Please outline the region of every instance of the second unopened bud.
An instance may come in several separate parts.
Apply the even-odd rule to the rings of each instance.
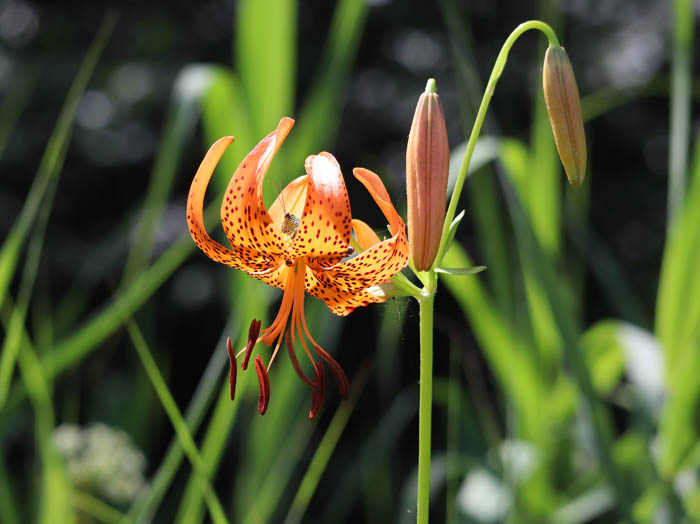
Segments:
[[[546,105],[558,152],[570,183],[574,186],[580,186],[584,180],[586,168],[586,142],[579,94],[571,63],[563,47],[549,47],[546,52],[543,69],[543,88]]]

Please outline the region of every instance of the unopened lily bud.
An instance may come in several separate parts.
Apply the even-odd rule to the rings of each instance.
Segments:
[[[543,86],[546,105],[557,149],[569,181],[574,186],[580,186],[584,180],[586,168],[586,143],[579,94],[571,63],[563,47],[550,47],[547,50],[544,61],[543,72]]]
[[[430,269],[439,248],[445,214],[447,185],[449,168],[449,150],[445,120],[441,103],[435,87],[435,80],[429,79],[425,92],[420,96],[416,109],[408,141],[406,157],[407,202],[408,234],[411,260],[418,271]]]

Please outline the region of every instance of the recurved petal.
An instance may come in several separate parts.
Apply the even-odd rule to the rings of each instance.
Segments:
[[[223,137],[214,143],[207,152],[199,167],[190,187],[187,204],[187,220],[190,233],[195,243],[207,256],[216,261],[238,269],[243,269],[244,265],[236,253],[218,243],[209,236],[205,228],[203,220],[203,205],[205,192],[216,165],[227,148],[233,141],[234,137]]]
[[[346,256],[350,240],[351,228],[351,217],[349,200],[343,176],[337,161],[331,154],[323,152],[318,155],[310,155],[304,163],[308,176],[306,202],[291,249],[291,257],[309,256],[323,265],[332,265]]]
[[[366,292],[367,288],[381,284],[403,269],[407,264],[409,255],[404,223],[396,211],[383,184],[377,175],[367,169],[355,169],[354,174],[366,187],[388,220],[393,236],[370,247],[355,257],[323,270],[315,267],[310,267],[316,279],[321,285],[316,287],[313,280],[307,278],[307,291],[325,302],[334,314],[346,315],[355,307],[366,305],[371,302],[379,302],[386,300]]]
[[[307,192],[307,175],[302,175],[288,184],[272,204],[268,212],[275,224],[282,224],[285,218],[285,214],[289,213],[298,219],[303,213]]]
[[[389,195],[379,176],[370,170],[363,168],[355,168],[353,171],[354,176],[364,185],[384,214],[388,221],[393,235],[395,236],[399,235],[403,237],[405,243],[406,236],[405,233],[405,226],[403,221],[393,205]]]
[[[363,251],[375,244],[379,243],[381,241],[378,236],[370,226],[363,221],[358,219],[353,219],[352,224],[356,239]]]
[[[271,161],[295,122],[289,118],[282,118],[279,123],[277,129],[265,137],[245,158],[238,167],[228,185],[221,210],[222,223],[228,240],[249,273],[266,271],[283,261],[284,243],[280,229],[280,224],[275,224],[265,208],[263,197],[262,185]]]
[[[318,271],[307,267],[305,282],[307,292],[325,303],[332,313],[339,316],[345,316],[351,313],[357,307],[365,306],[375,302],[384,302],[387,298],[374,295],[366,291],[366,286],[359,280],[351,281],[335,279],[328,271]]]

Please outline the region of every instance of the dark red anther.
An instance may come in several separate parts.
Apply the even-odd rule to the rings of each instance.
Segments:
[[[313,420],[320,410],[322,404],[325,387],[325,378],[324,374],[323,363],[319,362],[316,367],[315,376],[318,387],[314,388],[312,395],[312,402],[311,409],[309,413],[309,419]]]
[[[343,399],[347,399],[349,388],[349,382],[345,373],[337,361],[331,357],[328,353],[319,346],[315,346],[315,350],[321,359],[328,364],[330,368],[338,387],[340,394]]]
[[[242,364],[242,370],[246,370],[248,366],[253,347],[254,347],[257,342],[260,330],[261,325],[261,321],[253,319],[250,326],[249,331],[249,335],[246,347]]]
[[[289,331],[287,331],[285,336],[285,340],[293,367],[301,379],[308,385],[312,388],[317,388],[318,384],[313,382],[306,376],[301,368],[295,353],[295,349],[290,339]]]
[[[230,363],[230,397],[233,402],[235,395],[235,391],[237,372],[237,368],[236,357],[232,345],[230,338],[227,338],[227,347]]]
[[[264,415],[268,407],[270,396],[270,389],[269,380],[266,368],[259,354],[254,361],[260,385],[260,394],[258,408],[260,415]]]

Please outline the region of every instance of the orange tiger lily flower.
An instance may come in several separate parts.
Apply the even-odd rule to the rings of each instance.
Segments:
[[[369,170],[357,168],[352,172],[369,192],[386,217],[393,236],[382,241],[366,223],[351,218],[349,199],[341,170],[335,158],[327,152],[309,156],[305,162],[306,175],[299,177],[286,186],[268,210],[263,201],[263,182],[270,163],[294,124],[292,119],[283,117],[275,131],[266,136],[242,161],[229,182],[221,208],[221,217],[224,230],[231,245],[230,249],[213,240],[206,232],[203,221],[203,195],[216,165],[234,138],[225,136],[213,144],[204,158],[191,185],[187,206],[187,217],[190,233],[197,246],[211,259],[243,271],[267,284],[284,290],[279,312],[271,325],[261,331],[259,321],[252,320],[247,346],[238,354],[245,353],[241,369],[246,369],[254,346],[258,342],[275,347],[267,366],[258,354],[254,360],[260,384],[259,410],[262,415],[267,408],[270,394],[268,371],[285,339],[293,367],[304,382],[313,389],[310,418],[314,418],[320,408],[325,380],[323,363],[329,366],[343,398],[348,394],[348,381],[342,368],[314,339],[309,332],[304,314],[305,292],[323,301],[335,315],[346,316],[357,307],[387,300],[367,290],[385,282],[405,267],[408,260],[408,248],[404,223],[394,207],[380,178]],[[313,367],[314,379],[307,378],[295,355],[299,343]],[[236,355],[229,343],[231,366],[231,395],[233,399],[235,383]],[[350,244],[352,231],[362,252],[356,254]]]

